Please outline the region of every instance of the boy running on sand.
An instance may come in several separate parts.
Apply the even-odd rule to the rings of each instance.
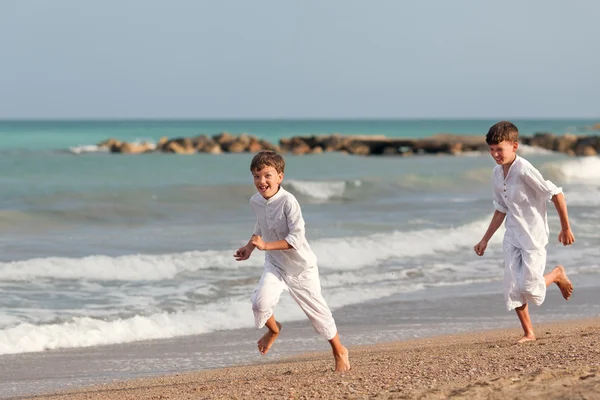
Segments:
[[[546,201],[553,202],[560,218],[561,230],[557,239],[566,246],[572,244],[575,240],[569,224],[567,208],[562,190],[543,178],[539,171],[526,160],[516,154],[518,146],[518,128],[508,121],[501,121],[491,127],[486,137],[491,155],[497,163],[493,171],[493,191],[495,212],[489,226],[482,239],[473,249],[479,256],[483,256],[488,242],[506,218],[503,248],[505,269],[504,282],[504,293],[507,310],[515,309],[525,334],[516,343],[536,340],[528,309],[528,303],[532,302],[539,306],[544,302],[547,287],[553,283],[557,284],[564,298],[568,301],[573,291],[573,287],[562,266],[558,265],[549,273],[544,275],[546,263],[546,246],[548,242],[549,230],[547,220]]]
[[[246,245],[238,249],[234,256],[237,261],[247,260],[255,248],[266,252],[264,270],[257,288],[252,297],[252,305],[257,329],[266,326],[268,330],[258,342],[258,348],[261,354],[266,354],[277,338],[281,330],[281,324],[275,320],[273,311],[283,290],[287,290],[311,321],[315,330],[328,340],[332,348],[335,361],[335,372],[342,372],[350,369],[347,349],[341,344],[334,319],[322,295],[316,256],[311,249],[305,236],[304,222],[299,204],[295,197],[280,186],[284,176],[285,161],[282,156],[272,151],[262,151],[254,156],[250,166],[256,188],[258,192],[250,199],[250,203],[257,216],[257,222],[250,240]]]

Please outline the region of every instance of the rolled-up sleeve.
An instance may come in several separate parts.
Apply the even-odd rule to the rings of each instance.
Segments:
[[[501,202],[494,200],[493,203],[495,210],[496,210],[504,214],[506,214],[508,210],[508,209],[504,204],[503,206],[503,202]]]
[[[563,192],[561,187],[557,187],[553,182],[544,179],[540,172],[534,167],[529,167],[531,168],[526,168],[522,176],[525,183],[532,189],[540,196],[544,198],[548,201],[550,201],[554,195],[558,194]]]
[[[288,200],[284,206],[284,211],[289,231],[288,235],[283,239],[296,250],[303,244],[305,228],[300,206],[295,199],[292,201]]]

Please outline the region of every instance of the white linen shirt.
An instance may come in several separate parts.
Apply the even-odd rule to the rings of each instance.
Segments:
[[[496,210],[506,214],[505,226],[506,230],[504,240],[517,247],[526,250],[544,249],[548,242],[549,230],[547,220],[547,203],[555,195],[562,192],[562,188],[556,187],[551,181],[545,180],[537,169],[529,162],[518,155],[510,168],[505,179],[502,165],[495,166],[493,173],[493,191],[494,199],[493,203]]]
[[[293,249],[266,251],[265,262],[280,269],[288,275],[297,276],[307,269],[317,266],[317,257],[311,249],[306,239],[305,234],[304,222],[299,203],[293,195],[280,186],[279,190],[275,195],[268,199],[257,193],[250,199],[250,203],[257,216],[257,220],[253,234],[260,236],[266,242],[285,240]]]

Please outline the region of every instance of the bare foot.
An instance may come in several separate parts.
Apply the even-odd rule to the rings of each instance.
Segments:
[[[341,352],[336,354],[334,352],[335,364],[335,372],[344,372],[350,370],[349,356],[349,352],[346,348],[342,346],[342,350]]]
[[[535,336],[531,334],[532,335],[525,335],[517,341],[516,342],[515,344],[519,344],[530,341],[534,341],[536,340]]]
[[[258,346],[259,352],[263,355],[267,353],[277,338],[281,329],[281,324],[277,321],[278,332],[271,331],[270,329],[260,338],[258,342]]]
[[[555,280],[555,282],[559,288],[565,300],[569,300],[573,291],[573,286],[571,282],[568,278],[565,271],[564,267],[562,265],[558,265],[554,270],[557,271],[557,277]]]

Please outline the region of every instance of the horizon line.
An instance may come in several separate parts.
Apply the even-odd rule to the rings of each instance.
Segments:
[[[360,121],[478,121],[501,120],[547,120],[551,121],[568,120],[600,120],[600,116],[593,117],[589,116],[581,116],[577,117],[571,116],[558,117],[520,116],[488,116],[484,117],[38,117],[16,118],[4,118],[0,117],[0,122],[56,122],[60,121],[79,122],[113,122],[117,121],[122,122],[157,121],[220,121],[238,121],[242,122],[253,121]]]

